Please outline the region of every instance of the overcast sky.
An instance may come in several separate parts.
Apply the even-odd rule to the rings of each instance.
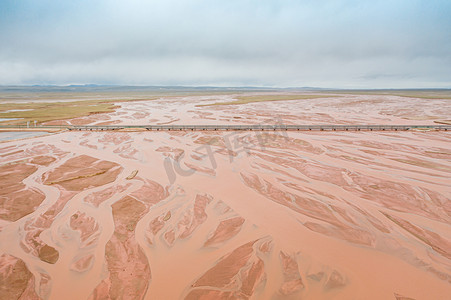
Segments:
[[[193,0],[180,1],[174,0],[69,0],[65,1],[43,0],[0,0],[0,85],[19,84],[87,84],[174,85],[253,86],[296,87],[308,86],[346,88],[398,88],[451,87],[451,0],[392,0],[368,1],[346,0]]]

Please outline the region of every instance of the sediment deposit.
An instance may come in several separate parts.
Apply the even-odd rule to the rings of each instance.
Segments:
[[[67,132],[0,144],[0,299],[343,299],[447,299],[451,293],[451,134],[444,132]],[[225,100],[230,96],[193,97],[124,103],[115,113],[74,120],[73,124],[106,122],[144,124],[152,119],[154,123],[256,123],[261,122],[318,123],[412,123],[417,116],[423,116],[422,124],[450,116],[451,108],[446,100],[413,99],[401,110],[400,96],[358,96],[354,95],[334,98],[257,103],[235,106],[195,106]],[[416,107],[426,102],[420,111]]]

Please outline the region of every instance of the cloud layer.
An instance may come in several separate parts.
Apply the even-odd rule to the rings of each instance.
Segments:
[[[406,0],[394,1],[359,1],[349,0],[331,1],[210,0],[166,1],[120,0],[99,1],[1,0],[0,5],[0,84],[60,84],[83,83],[149,85],[282,86],[363,87],[369,88],[388,87],[451,87],[451,2]]]

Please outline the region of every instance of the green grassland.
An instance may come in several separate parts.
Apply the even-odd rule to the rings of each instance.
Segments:
[[[113,112],[116,107],[114,103],[110,103],[106,101],[90,100],[92,101],[55,102],[41,102],[19,103],[4,103],[0,104],[0,118],[17,118],[20,120],[11,120],[0,122],[0,124],[23,124],[29,121],[31,122],[36,121],[40,123],[56,120],[61,120],[85,116],[97,113],[102,113]],[[27,110],[25,111],[8,111],[10,110]]]

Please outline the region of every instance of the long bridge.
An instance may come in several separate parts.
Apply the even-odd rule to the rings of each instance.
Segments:
[[[0,130],[16,130],[25,131],[48,130],[93,131],[114,131],[133,130],[164,131],[406,131],[410,130],[421,131],[451,131],[451,125],[361,125],[335,125],[331,124],[317,125],[266,125],[258,124],[256,125],[39,125],[35,127],[24,125],[0,125]]]

